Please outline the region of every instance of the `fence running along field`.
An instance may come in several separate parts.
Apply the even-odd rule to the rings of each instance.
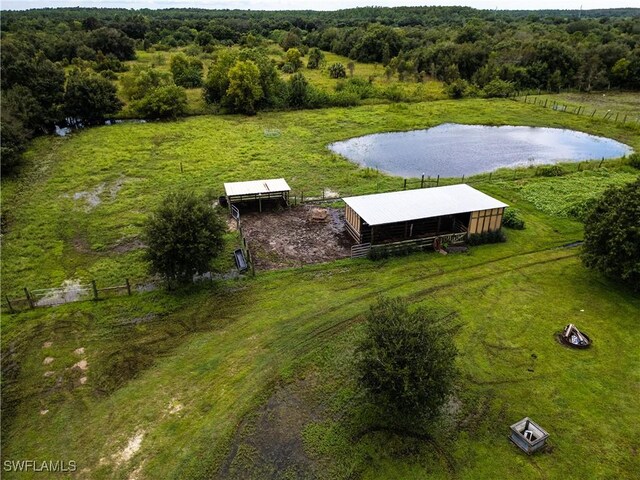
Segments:
[[[59,287],[29,290],[26,286],[23,290],[24,292],[24,297],[17,297],[11,298],[7,295],[3,296],[9,312],[14,313],[18,311],[40,307],[52,306],[75,302],[91,300],[99,300],[119,296],[132,294],[132,287],[128,279],[125,279],[125,283],[121,285],[102,287],[98,288],[96,281],[93,280],[88,283],[83,283],[79,281],[67,280]]]
[[[546,98],[538,98],[538,96],[525,95],[521,97],[519,94],[511,98],[517,101],[521,100],[525,103],[540,106],[544,108],[549,108],[556,111],[578,115],[583,115],[592,118],[597,118],[625,124],[633,123],[640,126],[640,112],[628,113],[615,112],[610,109],[604,110],[599,110],[595,108],[581,105],[571,105]]]

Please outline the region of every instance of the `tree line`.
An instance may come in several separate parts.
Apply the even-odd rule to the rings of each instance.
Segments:
[[[362,62],[378,63],[386,78],[397,77],[400,81],[422,82],[433,78],[447,83],[446,92],[453,98],[468,96],[506,96],[517,90],[536,89],[555,92],[562,88],[586,90],[611,88],[640,89],[640,9],[619,9],[596,11],[499,12],[461,7],[368,7],[331,12],[295,11],[280,12],[182,9],[148,10],[70,8],[4,12],[1,18],[2,102],[2,168],[7,172],[17,161],[31,136],[48,132],[67,119],[86,125],[97,123],[121,110],[124,99],[131,114],[152,118],[175,117],[188,113],[185,88],[202,87],[205,101],[226,111],[252,114],[261,109],[300,108],[355,105],[362,99],[377,95],[392,101],[406,100],[398,89],[379,90],[371,81],[353,78],[341,82],[332,94],[316,88],[305,79],[302,67],[317,68],[324,65],[332,78],[346,77],[347,68],[353,75],[353,63],[325,65],[322,51],[329,51]],[[169,73],[148,66],[127,70],[125,61],[134,59],[137,50],[166,51],[178,47],[187,53],[172,56]],[[274,61],[265,46],[275,42],[285,51],[283,62]],[[207,77],[203,60],[212,62]],[[285,82],[278,71],[292,75]],[[116,79],[122,88],[117,96]]]

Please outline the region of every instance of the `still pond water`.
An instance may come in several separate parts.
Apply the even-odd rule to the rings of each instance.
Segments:
[[[488,172],[504,167],[512,167],[580,161],[605,158],[617,158],[632,152],[631,147],[610,139],[564,129],[517,126],[502,126],[498,127],[477,125],[445,124],[426,130],[374,134],[329,144],[331,150],[364,167],[369,167],[404,177],[416,177],[421,175],[451,177]]]

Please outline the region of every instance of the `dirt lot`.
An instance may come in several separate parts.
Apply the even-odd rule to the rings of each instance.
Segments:
[[[350,247],[352,242],[345,228],[344,211],[339,209],[305,205],[282,210],[258,213],[254,212],[242,214],[241,221],[243,232],[246,238],[257,269],[265,270],[303,265],[329,261],[350,256]]]

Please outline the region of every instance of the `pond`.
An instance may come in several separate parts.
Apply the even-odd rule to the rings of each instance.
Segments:
[[[632,153],[632,149],[626,145],[610,139],[564,129],[518,126],[497,126],[443,124],[429,129],[368,135],[330,144],[329,149],[364,167],[369,167],[403,177],[416,177],[421,175],[451,177],[488,172],[501,168],[580,161],[605,158],[617,158]]]

